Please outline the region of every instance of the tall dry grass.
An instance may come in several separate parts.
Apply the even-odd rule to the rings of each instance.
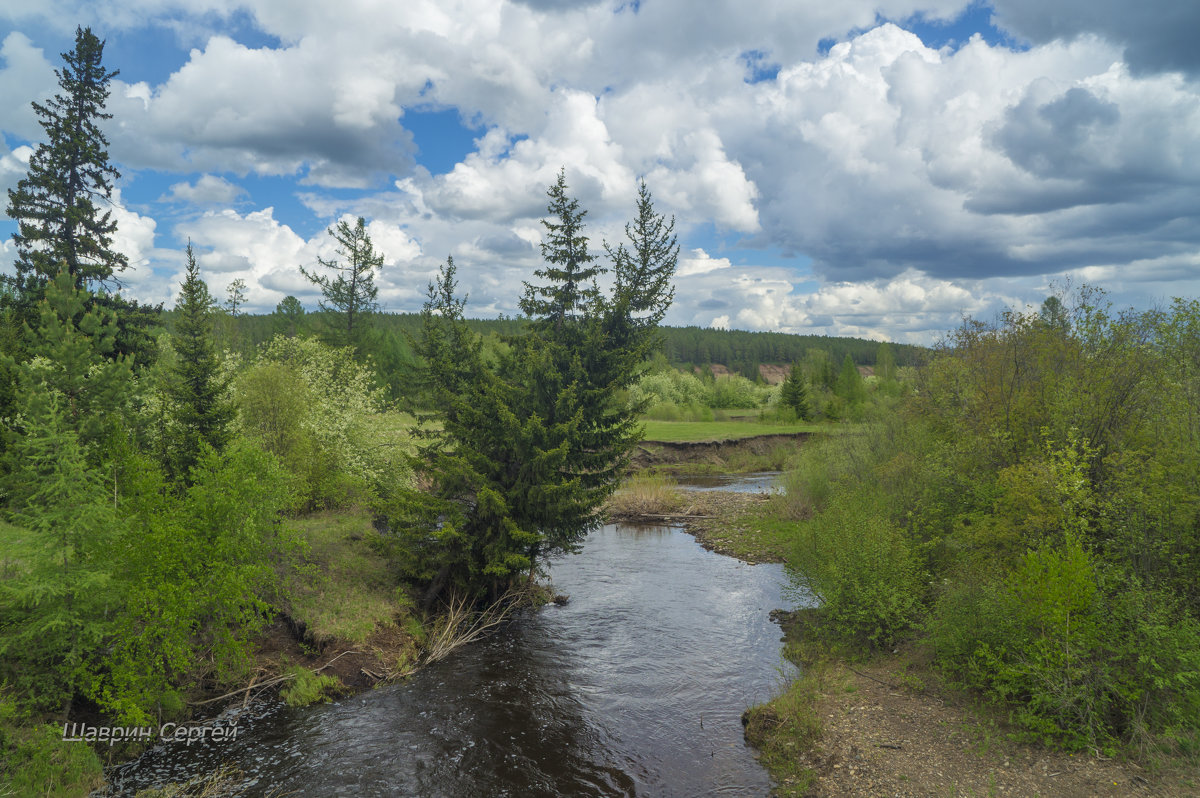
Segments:
[[[681,512],[687,502],[684,493],[673,480],[663,475],[645,472],[636,473],[618,489],[609,500],[608,509],[611,514],[620,517],[669,515]]]

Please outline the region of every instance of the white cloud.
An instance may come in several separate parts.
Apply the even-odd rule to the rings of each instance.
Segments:
[[[0,72],[0,108],[4,109],[3,129],[29,141],[36,141],[42,137],[43,132],[29,101],[36,100],[44,101],[55,93],[57,83],[52,66],[46,58],[42,49],[34,46],[30,39],[22,33],[14,31],[6,36],[0,46],[0,58],[5,63]]]
[[[201,205],[230,205],[247,193],[244,189],[218,176],[204,174],[193,183],[185,181],[171,185],[168,194],[160,197],[160,201]]]
[[[318,258],[340,262],[336,241],[325,231],[307,240],[275,218],[273,207],[240,215],[234,210],[208,211],[198,218],[180,223],[177,233],[191,239],[197,251],[197,263],[214,296],[223,296],[226,286],[236,279],[244,279],[248,284],[247,306],[251,311],[270,312],[285,295],[293,295],[314,306],[321,292],[300,273],[300,266],[320,273]],[[374,219],[367,228],[376,252],[384,254],[384,267],[375,277],[386,297],[397,292],[416,295],[408,286],[396,284],[394,275],[404,272],[421,253],[419,245],[396,225]],[[353,225],[355,219],[347,215],[344,219]]]
[[[326,224],[346,213],[371,218],[373,238],[390,256],[379,282],[392,309],[416,309],[425,283],[448,253],[455,255],[475,313],[510,312],[536,264],[545,189],[562,167],[588,215],[593,241],[616,238],[631,209],[635,179],[646,176],[662,210],[677,215],[682,243],[699,230],[746,236],[743,245],[812,259],[811,270],[740,266],[697,249],[684,255],[674,321],[787,329],[930,335],[936,324],[955,324],[958,311],[993,307],[1005,298],[1034,299],[1053,275],[1071,273],[1102,279],[1133,295],[1139,279],[1196,291],[1200,220],[1200,88],[1182,75],[1151,70],[1195,58],[1188,25],[1168,26],[1170,16],[1105,0],[1071,16],[1025,0],[996,0],[998,22],[1035,43],[1022,52],[975,39],[957,50],[934,50],[895,25],[876,25],[877,16],[952,19],[966,0],[851,0],[841,3],[761,2],[752,14],[733,0],[711,2],[700,15],[684,0],[578,3],[413,0],[402,4],[276,0],[106,0],[0,5],[9,18],[79,19],[117,26],[172,25],[196,35],[196,47],[166,82],[113,85],[112,154],[127,167],[179,174],[161,200],[208,211],[174,228],[206,242],[202,266],[225,282],[241,275],[251,284],[251,302],[269,310],[284,292],[313,297],[295,268],[328,251],[325,235],[300,236],[311,220],[284,219],[272,209],[230,211],[245,195],[218,174],[282,176],[307,183],[303,202]],[[405,112],[428,106],[454,108],[482,129],[474,151],[442,176],[414,168]],[[13,32],[1,46],[0,97],[13,109],[54,87],[48,62],[26,37]],[[222,20],[243,13],[280,46],[253,48],[235,41]],[[18,153],[0,153],[0,182],[19,172]],[[14,113],[0,127],[35,132],[30,115]],[[1185,22],[1198,13],[1178,1],[1165,6]],[[752,72],[763,64],[780,67],[774,79]],[[817,42],[830,37],[840,41],[822,56]],[[143,228],[154,210],[139,207]]]

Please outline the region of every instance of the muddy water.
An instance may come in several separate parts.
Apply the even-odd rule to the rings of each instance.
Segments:
[[[246,775],[242,794],[320,796],[766,796],[770,781],[742,739],[741,712],[766,698],[792,671],[780,658],[780,630],[767,618],[770,609],[796,605],[780,565],[750,565],[706,551],[679,528],[607,526],[589,536],[580,554],[561,558],[551,565],[556,590],[570,595],[570,603],[529,612],[489,638],[419,672],[408,681],[319,706],[294,709],[272,702],[242,714],[236,741],[162,745],[114,775],[119,794],[205,773],[230,763]]]

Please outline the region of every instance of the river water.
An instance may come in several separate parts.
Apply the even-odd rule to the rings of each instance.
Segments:
[[[188,779],[230,764],[245,774],[239,794],[317,796],[687,796],[766,796],[770,781],[743,740],[740,717],[745,709],[770,697],[795,671],[781,658],[780,629],[767,618],[771,609],[805,601],[791,592],[781,565],[751,565],[705,550],[680,528],[608,525],[589,535],[581,553],[553,561],[551,571],[556,591],[570,595],[569,603],[527,612],[491,636],[421,670],[408,680],[323,705],[294,709],[277,702],[260,703],[241,713],[236,740],[161,744],[112,775],[117,794]]]

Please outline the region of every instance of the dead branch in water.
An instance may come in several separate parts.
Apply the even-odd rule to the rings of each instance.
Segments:
[[[444,613],[438,616],[428,637],[423,658],[425,663],[435,662],[444,658],[458,648],[476,641],[501,624],[510,616],[514,608],[520,604],[521,591],[510,590],[484,609],[476,610],[461,594],[453,594],[446,604]]]

